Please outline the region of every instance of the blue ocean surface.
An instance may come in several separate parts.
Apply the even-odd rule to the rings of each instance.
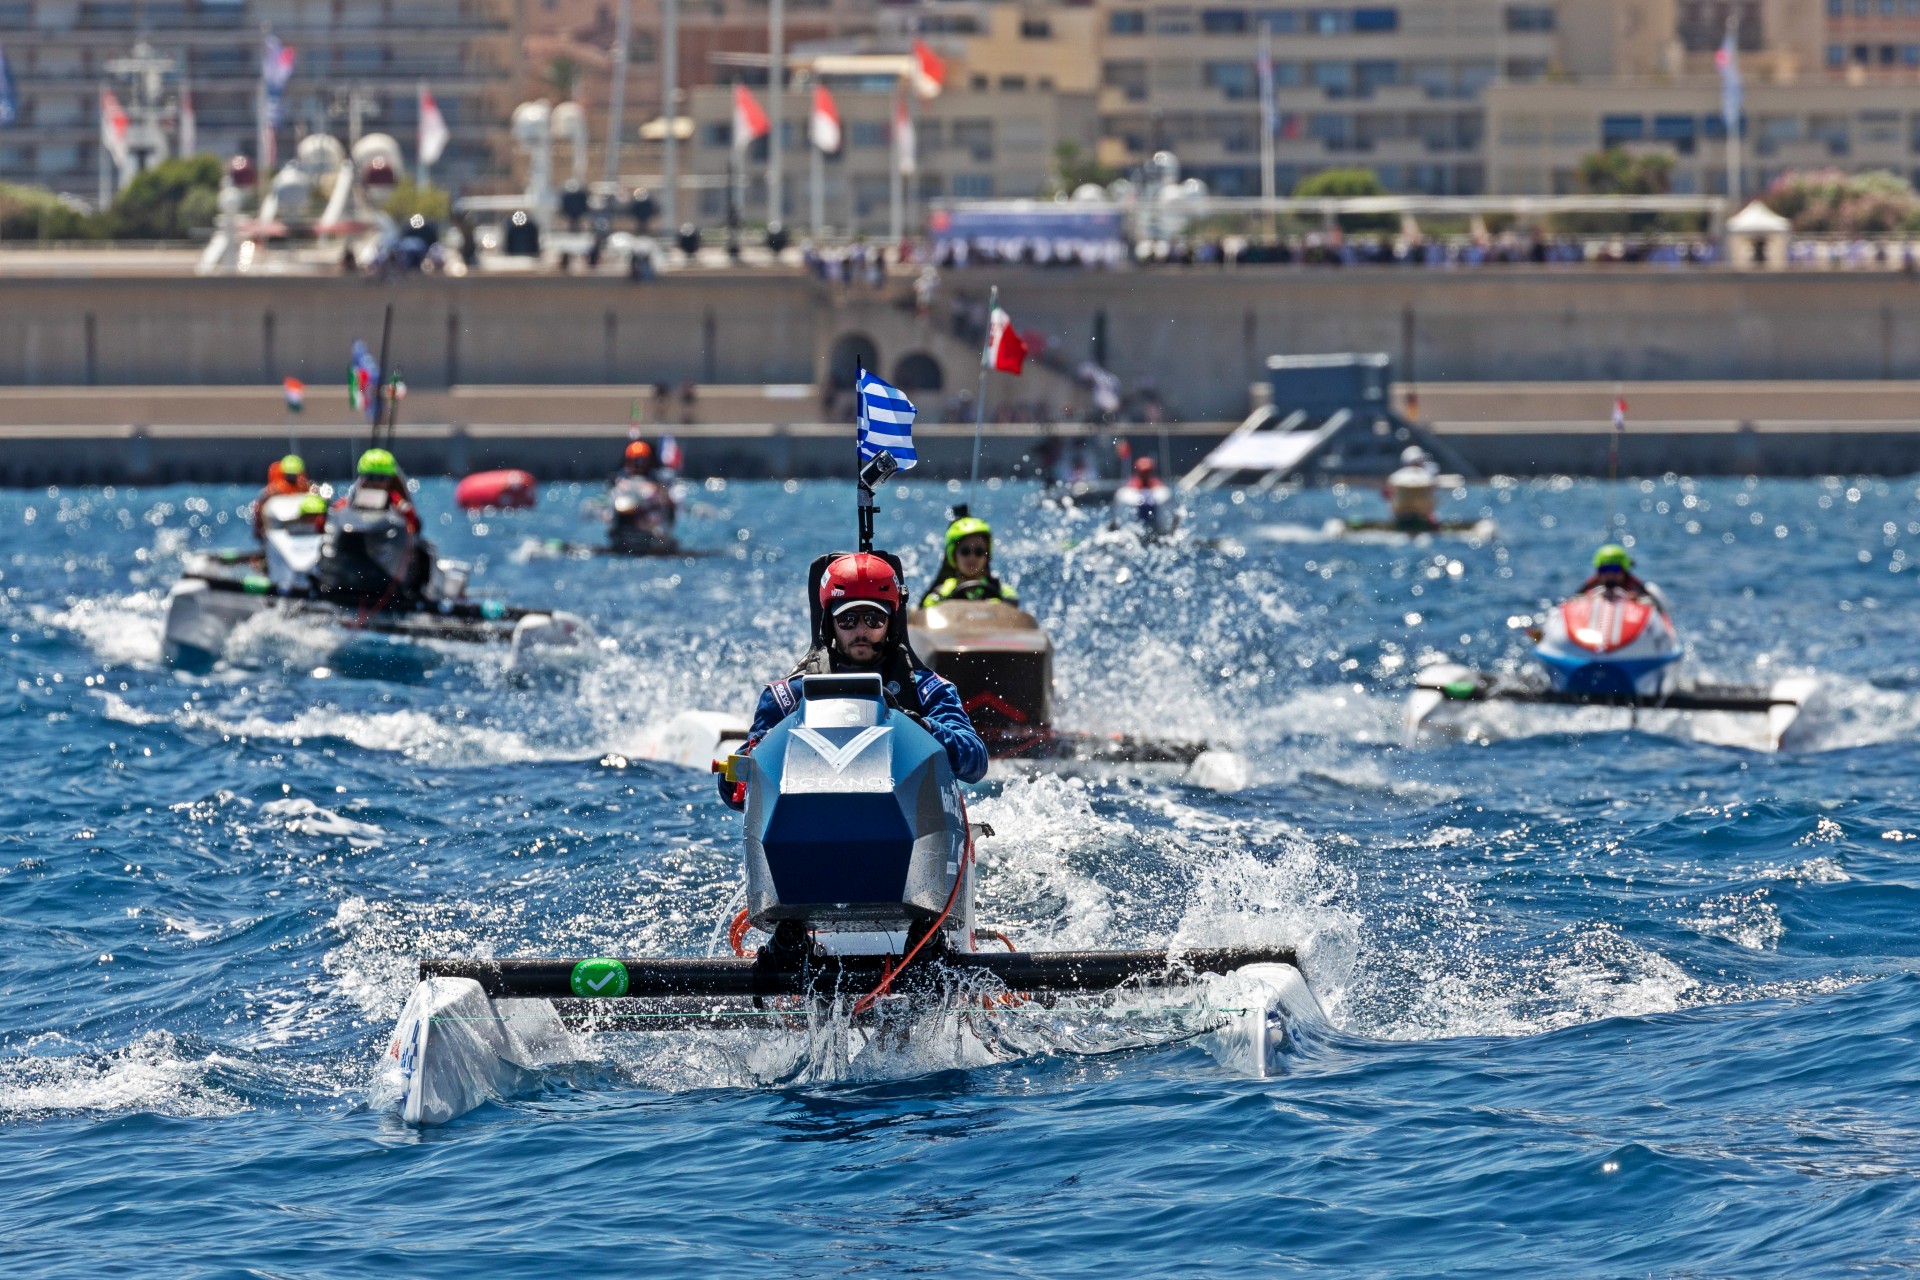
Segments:
[[[541,538],[592,539],[591,487],[547,486],[536,512],[465,518],[438,481],[419,494],[443,553],[476,561],[476,591],[588,615],[606,643],[581,670],[517,679],[499,651],[378,642],[271,620],[248,625],[211,675],[173,674],[158,661],[163,596],[189,550],[244,543],[246,491],[180,487],[0,494],[0,1273],[38,1276],[1111,1275],[1872,1276],[1920,1272],[1920,650],[1920,494],[1914,481],[1687,481],[1624,482],[1616,497],[1642,571],[1668,591],[1695,679],[1759,684],[1810,673],[1822,683],[1782,752],[1756,749],[1750,717],[1496,708],[1405,746],[1400,715],[1416,670],[1443,659],[1515,672],[1527,666],[1526,626],[1583,577],[1610,503],[1599,483],[1479,484],[1451,496],[1451,513],[1495,519],[1491,540],[1330,537],[1324,522],[1381,511],[1370,491],[1202,495],[1173,544],[1140,547],[1014,483],[984,488],[976,505],[1000,530],[997,564],[1056,640],[1059,719],[1071,727],[1206,739],[1244,762],[1239,788],[1133,775],[990,774],[970,805],[998,834],[982,844],[982,918],[1025,948],[1294,944],[1326,1016],[1302,1028],[1271,1079],[1237,1075],[1181,1033],[1146,1044],[1066,1037],[1017,1054],[942,1041],[822,1062],[739,1031],[597,1037],[586,1058],[439,1129],[407,1127],[380,1093],[382,1053],[422,955],[704,955],[734,907],[740,827],[706,775],[642,759],[649,729],[685,707],[740,711],[802,648],[806,563],[854,537],[850,484],[695,484],[682,533],[698,560],[554,559],[527,552]],[[925,581],[954,490],[911,478],[882,495],[881,534]]]

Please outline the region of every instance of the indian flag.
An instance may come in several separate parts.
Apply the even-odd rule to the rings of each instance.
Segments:
[[[305,386],[303,382],[293,377],[286,377],[283,381],[283,387],[288,411],[296,413],[303,410]]]

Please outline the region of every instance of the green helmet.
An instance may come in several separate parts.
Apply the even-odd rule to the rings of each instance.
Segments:
[[[1631,569],[1632,563],[1630,555],[1622,545],[1610,543],[1601,547],[1595,554],[1593,560],[1593,568],[1615,567],[1625,571]]]
[[[306,470],[304,461],[299,455],[290,453],[280,460],[281,473],[285,476],[303,476]]]
[[[372,476],[391,477],[397,475],[398,469],[394,457],[388,450],[380,448],[371,448],[362,453],[358,461],[357,472],[359,476]]]
[[[301,497],[299,508],[299,513],[304,516],[324,516],[327,511],[327,501],[320,493],[310,491]]]
[[[945,556],[948,563],[953,560],[955,550],[959,542],[970,536],[981,536],[987,540],[990,553],[992,544],[992,533],[990,525],[984,520],[971,516],[960,518],[952,522],[945,536]]]

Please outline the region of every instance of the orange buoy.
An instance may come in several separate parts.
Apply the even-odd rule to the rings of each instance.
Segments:
[[[531,474],[523,470],[508,469],[475,473],[461,480],[455,490],[455,503],[463,509],[470,510],[486,508],[505,509],[523,509],[535,506],[537,482]]]

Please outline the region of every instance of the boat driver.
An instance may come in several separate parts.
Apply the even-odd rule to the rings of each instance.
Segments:
[[[946,531],[944,556],[937,579],[922,601],[921,608],[930,608],[951,600],[968,601],[997,600],[1017,607],[1018,599],[1014,590],[993,575],[991,567],[992,532],[988,522],[971,516],[954,520]]]
[[[264,505],[268,499],[279,496],[309,492],[313,487],[307,474],[304,461],[299,455],[290,453],[270,464],[266,484],[254,500],[251,519],[253,532],[256,539],[264,538]]]
[[[410,499],[408,483],[390,450],[375,447],[364,451],[358,461],[355,481],[339,505],[350,508],[366,506],[355,499],[366,490],[380,490],[389,494],[384,506],[403,517],[410,533],[417,535],[421,532],[421,519]]]
[[[633,440],[625,447],[621,476],[653,479],[657,468],[657,461],[652,446],[645,440]]]
[[[767,686],[759,700],[749,735],[735,754],[748,755],[766,733],[800,706],[792,681],[810,674],[876,672],[881,675],[889,703],[924,727],[945,749],[956,778],[977,783],[987,772],[988,754],[952,683],[915,661],[901,638],[896,616],[905,596],[893,567],[881,556],[863,553],[839,557],[829,565],[820,585],[821,633],[790,676]],[[729,783],[723,775],[717,779],[722,800],[735,809],[745,808],[746,783]]]
[[[1417,445],[1408,447],[1401,455],[1401,466],[1388,476],[1384,490],[1389,501],[1394,524],[1409,531],[1425,531],[1437,528],[1436,505],[1436,480],[1438,468],[1426,451]]]
[[[1593,560],[1593,574],[1581,585],[1577,595],[1596,589],[1618,592],[1631,597],[1643,597],[1651,601],[1663,612],[1668,612],[1664,595],[1657,586],[1638,577],[1632,571],[1632,559],[1625,547],[1619,544],[1608,543],[1595,552]]]

